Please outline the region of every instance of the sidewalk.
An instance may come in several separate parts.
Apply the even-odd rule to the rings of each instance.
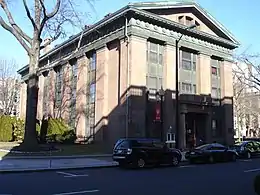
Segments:
[[[41,159],[37,158],[39,159],[2,159],[0,162],[0,173],[9,172],[16,172],[37,171],[58,170],[64,169],[68,169],[89,168],[99,168],[110,167],[114,167],[118,165],[117,163],[112,161],[112,159],[103,160],[92,158],[76,158],[72,159],[66,158],[58,159]]]
[[[9,172],[16,172],[37,171],[60,170],[65,169],[69,169],[92,168],[97,168],[114,167],[118,166],[118,163],[113,161],[111,154],[105,154],[103,155],[95,155],[73,156],[16,156],[12,156],[8,157],[0,158],[0,173]],[[185,157],[185,153],[183,151],[182,157],[182,161],[186,161]]]

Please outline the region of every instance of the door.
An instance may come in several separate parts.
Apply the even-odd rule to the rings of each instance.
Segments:
[[[170,159],[169,150],[164,143],[160,142],[153,142],[153,143],[155,150],[156,153],[155,154],[156,161],[162,163],[168,163]]]
[[[215,159],[215,160],[219,161],[223,161],[223,160],[227,159],[228,152],[227,154],[226,149],[226,147],[222,146],[224,147],[220,146],[212,146],[210,150],[211,152],[211,153]]]
[[[138,142],[139,146],[138,151],[139,154],[137,155],[141,155],[143,158],[143,154],[144,155],[146,162],[150,163],[154,163],[156,161],[157,157],[157,150],[153,145],[153,141],[149,140],[139,140]]]

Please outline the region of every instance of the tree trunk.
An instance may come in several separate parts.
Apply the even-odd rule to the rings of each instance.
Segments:
[[[36,71],[38,67],[39,59],[38,55],[31,55],[30,57],[29,70],[29,77],[27,85],[27,99],[26,112],[25,129],[24,140],[22,146],[21,144],[22,150],[31,151],[35,151],[39,150],[38,145],[37,137],[36,135],[37,111],[38,91],[38,78],[37,73]]]

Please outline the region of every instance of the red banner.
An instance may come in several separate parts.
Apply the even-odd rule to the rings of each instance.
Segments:
[[[161,108],[159,103],[157,103],[155,107],[155,121],[160,121],[161,119]]]

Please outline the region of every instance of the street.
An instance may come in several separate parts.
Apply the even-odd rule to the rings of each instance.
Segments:
[[[154,168],[149,168],[142,170],[123,170],[119,168],[88,169],[80,170],[42,172],[26,173],[0,174],[0,194],[11,195],[61,195],[84,194],[109,195],[107,194],[141,195],[145,194],[154,195],[162,194],[163,195],[189,195],[193,194],[204,195],[254,195],[253,187],[253,178],[260,170],[260,159],[255,159],[251,160],[239,160],[234,163],[204,164],[194,165],[184,164],[177,168],[172,167]]]

